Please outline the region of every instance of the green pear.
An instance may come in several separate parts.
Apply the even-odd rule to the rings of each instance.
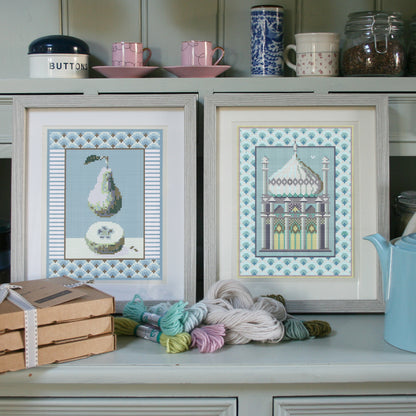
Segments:
[[[88,204],[91,210],[99,217],[110,217],[116,214],[122,208],[122,196],[117,186],[115,185],[113,177],[112,170],[107,166],[102,168],[97,178],[97,181],[93,189],[90,191],[88,199]]]

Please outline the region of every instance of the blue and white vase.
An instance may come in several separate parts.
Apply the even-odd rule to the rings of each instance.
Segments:
[[[283,76],[284,61],[283,58],[283,25],[284,9],[280,6],[255,6],[251,8],[251,76]]]

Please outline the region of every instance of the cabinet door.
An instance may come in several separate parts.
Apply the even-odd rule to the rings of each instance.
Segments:
[[[377,396],[355,397],[326,397],[304,398],[274,398],[274,416],[360,416],[365,415],[382,416],[394,416],[403,415],[414,416],[416,413],[416,396]]]
[[[237,404],[235,398],[177,398],[59,398],[30,398],[0,399],[0,415],[15,416],[45,416],[49,415],[72,416],[175,416],[237,416]]]

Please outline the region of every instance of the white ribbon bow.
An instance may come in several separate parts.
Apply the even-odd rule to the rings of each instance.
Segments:
[[[37,315],[37,309],[14,289],[21,289],[21,286],[6,283],[1,285],[0,286],[0,303],[2,303],[6,298],[18,307],[24,311],[25,317],[25,360],[26,368],[35,367],[38,365],[38,348]]]

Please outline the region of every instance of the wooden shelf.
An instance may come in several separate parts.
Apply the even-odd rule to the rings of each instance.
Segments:
[[[235,78],[231,77],[205,78],[156,78],[149,77],[136,79],[111,79],[99,78],[77,79],[0,79],[0,95],[31,94],[89,94],[140,93],[201,92],[201,94],[220,92],[287,92],[296,93],[300,92],[333,93],[361,93],[365,92],[395,94],[409,94],[416,93],[416,78],[407,77],[403,78],[357,77],[345,78],[341,77],[331,78],[326,78],[264,77]]]

